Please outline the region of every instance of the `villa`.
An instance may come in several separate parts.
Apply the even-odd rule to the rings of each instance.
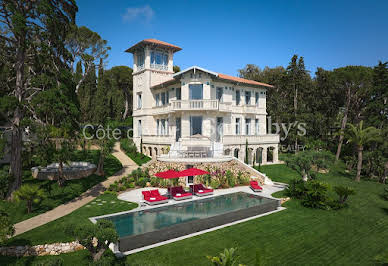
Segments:
[[[278,162],[278,156],[279,134],[267,134],[266,103],[267,89],[274,87],[268,84],[227,75],[212,71],[196,66],[192,66],[177,73],[173,72],[173,55],[182,49],[178,46],[154,39],[144,39],[125,51],[133,54],[133,109],[134,141],[139,150],[151,157],[164,162],[223,162],[237,158],[241,161],[245,161],[245,148],[248,142],[248,164],[258,163],[265,164]]]

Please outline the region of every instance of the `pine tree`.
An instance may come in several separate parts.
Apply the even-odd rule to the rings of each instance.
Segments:
[[[79,88],[78,95],[79,102],[80,104],[81,116],[81,120],[85,123],[89,122],[89,123],[94,121],[95,114],[94,113],[94,107],[95,103],[97,86],[96,81],[95,67],[94,65],[92,66],[93,70],[86,77],[84,81]]]

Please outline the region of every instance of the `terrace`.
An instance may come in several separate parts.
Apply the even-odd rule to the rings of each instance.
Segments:
[[[140,195],[144,189],[137,189],[126,192],[118,196],[119,200],[138,203],[138,208],[128,211],[95,217],[89,218],[93,222],[97,222],[98,219],[112,219],[121,233],[119,243],[113,248],[116,255],[127,255],[187,238],[243,222],[286,209],[280,206],[279,199],[273,198],[271,194],[284,189],[284,184],[279,183],[275,185],[264,185],[262,194],[255,193],[247,186],[236,187],[227,189],[220,189],[214,190],[214,195],[210,196],[194,197],[190,199],[178,201],[171,200],[162,206],[153,206],[145,205]],[[223,197],[230,197],[234,198],[236,195],[249,197],[259,197],[261,206],[249,205],[245,198],[240,204],[241,206],[235,210],[229,209],[231,204],[228,199],[228,210],[224,213],[217,202],[217,208],[211,210],[205,207],[215,201],[224,201]],[[167,218],[173,224],[167,228],[157,228],[151,229],[149,226],[159,224],[156,220],[148,226],[143,222],[137,225],[133,224],[129,227],[125,224],[128,216],[140,215],[135,221],[148,214],[153,219],[157,219],[161,214],[164,218],[164,226]],[[193,208],[196,204],[198,209],[195,213],[190,211],[185,214],[184,207]],[[171,216],[169,212],[185,217],[180,218]],[[158,189],[162,193],[167,193],[167,189]],[[154,188],[147,188],[148,191]],[[182,223],[182,219],[187,221]],[[261,204],[262,199],[265,203]],[[174,211],[176,208],[179,212]],[[162,214],[166,213],[167,217]],[[147,218],[147,222],[151,221]]]

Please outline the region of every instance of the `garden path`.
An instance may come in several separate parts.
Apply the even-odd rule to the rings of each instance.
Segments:
[[[119,171],[104,181],[94,186],[88,190],[78,197],[67,203],[61,205],[45,213],[35,216],[31,218],[15,224],[15,235],[18,235],[35,228],[57,219],[62,217],[70,213],[88,203],[94,199],[113,183],[117,180],[121,179],[123,176],[127,176],[133,170],[138,168],[138,165],[128,157],[125,153],[121,151],[119,142],[117,142],[114,147],[112,154],[114,156],[120,161],[123,166],[123,168]]]

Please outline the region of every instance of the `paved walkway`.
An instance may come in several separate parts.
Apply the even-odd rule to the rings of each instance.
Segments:
[[[104,191],[108,187],[117,180],[121,179],[124,176],[128,175],[130,172],[138,167],[136,163],[131,160],[127,155],[120,150],[120,144],[117,142],[114,147],[113,153],[112,154],[120,161],[123,166],[122,170],[113,175],[106,180],[96,185],[88,190],[78,197],[69,202],[59,206],[47,212],[33,217],[16,224],[15,225],[15,235],[18,235],[35,228],[57,219],[66,215],[88,203],[94,199]]]

